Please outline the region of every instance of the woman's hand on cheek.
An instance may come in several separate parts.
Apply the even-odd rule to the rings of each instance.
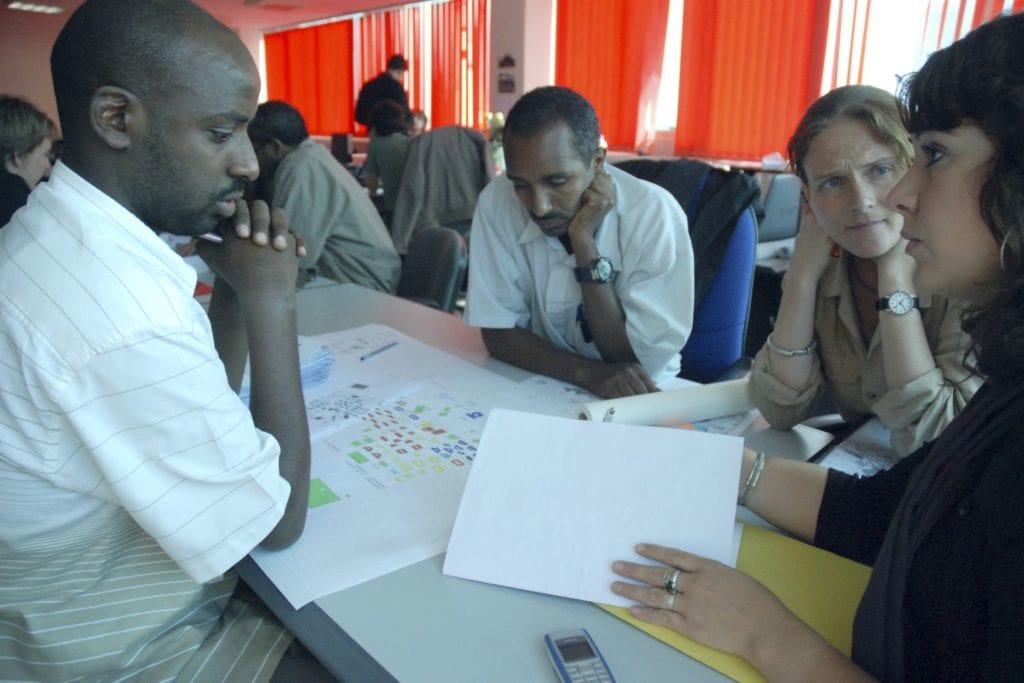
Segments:
[[[916,261],[906,252],[907,240],[901,237],[890,250],[880,256],[876,260],[879,279],[879,296],[885,296],[895,289],[903,289],[912,288],[913,279],[916,268]]]
[[[820,226],[813,212],[805,201],[801,199],[801,210],[800,227],[796,237],[789,272],[795,272],[801,280],[817,283],[833,258],[835,243]]]

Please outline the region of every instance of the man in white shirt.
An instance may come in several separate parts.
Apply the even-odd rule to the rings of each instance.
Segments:
[[[255,112],[260,83],[254,62],[233,32],[185,0],[88,0],[71,16],[52,49],[51,64],[65,148],[49,182],[37,186],[24,210],[0,233],[0,524],[0,668],[3,677],[21,680],[269,680],[292,637],[239,585],[231,568],[255,546],[286,547],[302,533],[308,501],[309,438],[299,378],[294,285],[297,247],[283,216],[240,202],[244,183],[259,172],[245,126]],[[208,317],[193,297],[196,275],[157,235],[157,231],[196,236],[219,227],[224,242],[199,249],[217,276]],[[236,395],[247,356],[252,369],[249,409]]]
[[[691,330],[693,310],[693,257],[685,216],[676,200],[665,190],[605,164],[596,114],[587,99],[566,88],[545,86],[524,95],[508,114],[503,136],[507,173],[491,182],[479,197],[471,234],[467,323],[481,327],[483,339],[492,356],[537,373],[574,383],[601,397],[629,396],[657,390],[657,385],[679,373],[679,354]]]

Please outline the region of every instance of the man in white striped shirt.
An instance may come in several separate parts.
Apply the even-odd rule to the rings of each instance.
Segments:
[[[252,595],[247,598],[230,569],[257,544],[283,548],[301,535],[308,499],[309,442],[298,370],[294,283],[297,246],[282,215],[271,216],[265,205],[240,202],[243,184],[259,172],[245,128],[256,109],[260,81],[251,56],[231,31],[185,0],[88,0],[67,23],[53,48],[51,64],[65,145],[62,160],[0,234],[0,573],[0,680],[268,680],[292,638]],[[217,277],[208,317],[193,297],[195,274],[155,233],[159,230],[195,237],[220,226],[224,243],[200,248]],[[251,371],[250,409],[235,394],[248,355]]]

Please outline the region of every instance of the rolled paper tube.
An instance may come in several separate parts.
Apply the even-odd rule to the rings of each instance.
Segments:
[[[747,378],[614,399],[603,400],[582,404],[578,417],[583,420],[608,421],[627,424],[659,426],[676,426],[683,423],[705,420],[750,411],[754,407],[747,394]],[[614,409],[607,420],[609,409]]]

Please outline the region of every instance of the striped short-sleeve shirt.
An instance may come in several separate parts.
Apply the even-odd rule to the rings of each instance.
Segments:
[[[259,670],[272,670],[289,636],[232,601],[236,579],[222,575],[266,536],[282,515],[290,487],[278,472],[279,447],[273,437],[257,430],[247,409],[231,390],[214,347],[208,318],[193,297],[195,274],[139,219],[60,163],[49,181],[40,185],[0,235],[0,519],[0,679],[59,680],[80,677],[222,680],[227,670],[235,680],[257,680]]]

